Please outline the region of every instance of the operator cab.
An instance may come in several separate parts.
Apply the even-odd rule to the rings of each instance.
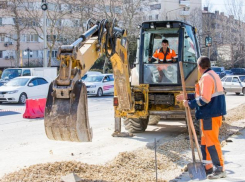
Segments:
[[[141,32],[139,43],[138,50],[138,62],[139,76],[139,80],[140,84],[161,85],[180,85],[180,75],[178,62],[180,59],[183,61],[184,73],[186,78],[194,71],[197,65],[197,60],[200,55],[200,53],[195,33],[195,28],[190,25],[183,22],[175,21],[167,22],[169,21],[159,21],[155,22],[146,22],[142,23]],[[155,63],[150,62],[150,58],[154,55],[154,53],[162,47],[162,40],[168,40],[169,44],[169,48],[176,53],[176,62],[170,61],[171,62],[159,60],[154,62]]]

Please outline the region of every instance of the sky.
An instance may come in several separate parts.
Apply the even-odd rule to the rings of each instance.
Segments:
[[[206,2],[209,1],[212,6],[211,12],[215,12],[213,11],[218,10],[220,12],[224,12],[226,15],[226,3],[227,1],[231,2],[235,0],[203,0],[202,0],[202,4],[205,5]],[[244,1],[244,5],[243,3],[244,11],[245,13],[245,0]]]
[[[221,12],[225,12],[226,11],[225,4],[225,0],[209,0],[212,5],[212,7],[211,11],[214,12],[216,10],[220,11]],[[202,0],[203,5],[205,5],[206,0]]]

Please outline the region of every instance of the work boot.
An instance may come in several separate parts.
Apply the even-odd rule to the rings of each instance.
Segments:
[[[216,179],[225,178],[226,177],[226,173],[227,172],[223,171],[223,167],[222,166],[218,166],[215,171],[211,174],[206,177],[209,179]]]
[[[209,168],[211,169],[205,169],[206,175],[207,176],[213,173],[213,168]]]

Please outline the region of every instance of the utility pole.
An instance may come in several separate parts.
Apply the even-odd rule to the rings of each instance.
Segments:
[[[43,29],[44,43],[44,47],[43,56],[44,54],[43,59],[44,57],[43,63],[43,67],[47,67],[47,37],[46,22],[47,24],[46,17],[46,11],[48,8],[48,4],[47,6],[46,0],[42,0],[42,3],[41,8],[43,11]]]

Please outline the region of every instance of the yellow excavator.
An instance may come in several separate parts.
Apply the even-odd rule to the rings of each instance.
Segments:
[[[98,21],[91,18],[87,23],[87,31],[83,34],[71,45],[62,45],[59,49],[57,57],[60,61],[60,71],[58,77],[50,84],[47,99],[44,122],[46,134],[48,138],[54,140],[80,142],[85,142],[92,141],[92,129],[89,122],[86,85],[81,81],[81,77],[91,68],[97,59],[104,55],[108,57],[112,64],[114,77],[114,98],[115,128],[113,136],[126,136],[127,134],[121,132],[121,119],[124,119],[125,128],[129,133],[140,132],[144,132],[149,124],[156,124],[160,117],[171,118],[185,118],[185,111],[183,105],[174,98],[182,91],[178,61],[183,61],[186,86],[188,92],[194,92],[194,86],[198,79],[197,60],[200,55],[200,51],[196,36],[196,32],[194,27],[186,23],[179,21],[147,21],[138,26],[140,30],[137,47],[137,54],[134,68],[130,70],[128,59],[128,48],[127,31],[116,26],[116,19],[111,22],[105,19]],[[163,39],[167,39],[172,50],[174,49],[178,57],[176,62],[156,64],[148,62],[156,50],[160,48]],[[164,74],[164,79],[161,78]]]

